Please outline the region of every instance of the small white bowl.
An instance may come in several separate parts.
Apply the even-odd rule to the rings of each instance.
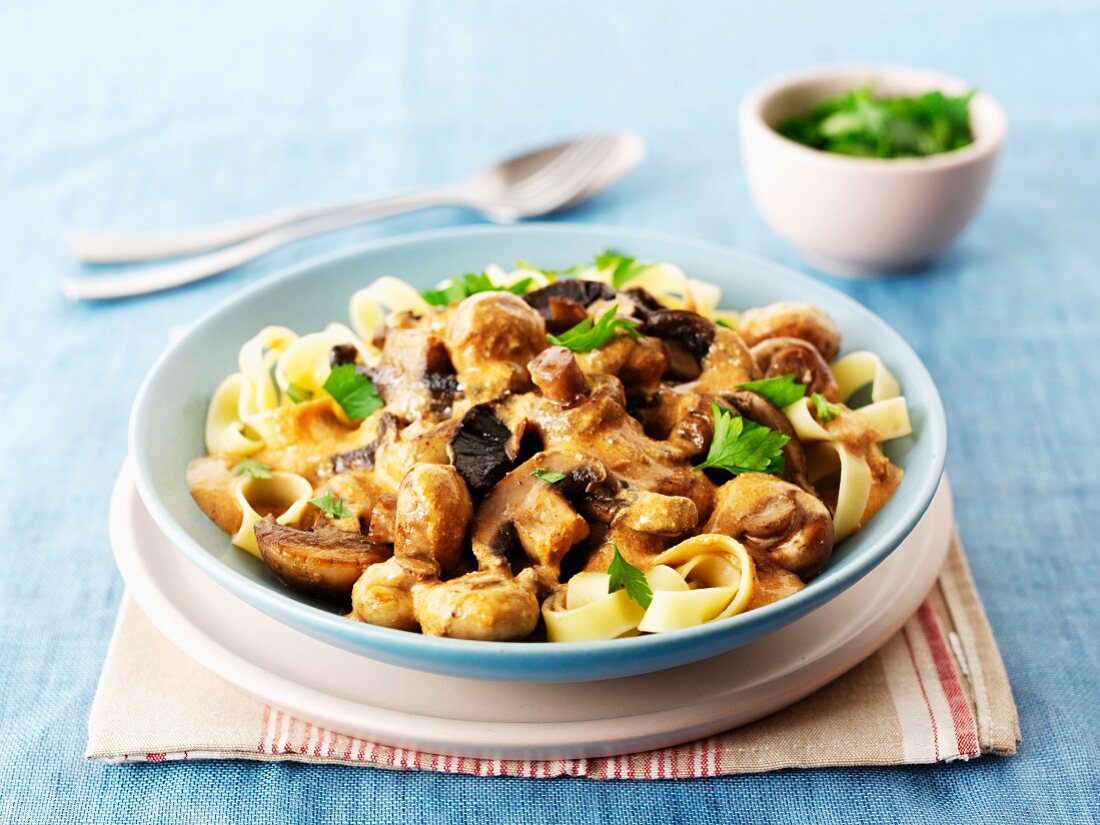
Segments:
[[[771,229],[792,245],[809,264],[828,272],[857,275],[895,271],[915,267],[939,251],[959,234],[979,208],[1008,128],[1003,110],[992,98],[979,92],[971,100],[970,113],[974,142],[961,149],[928,157],[893,159],[851,157],[810,148],[781,136],[774,127],[788,115],[807,112],[816,102],[869,84],[879,96],[914,95],[937,89],[948,95],[964,95],[971,86],[960,79],[920,69],[887,65],[836,65],[809,69],[771,79],[747,93],[739,112],[742,160],[754,202]]]

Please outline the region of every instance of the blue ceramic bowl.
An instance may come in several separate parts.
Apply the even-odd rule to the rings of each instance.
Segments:
[[[365,656],[414,669],[477,679],[552,682],[599,680],[659,670],[707,658],[752,641],[791,622],[836,596],[870,571],[901,543],[928,507],[944,469],[946,422],[938,392],[921,361],[895,331],[855,301],[804,275],[746,255],[701,242],[618,228],[562,225],[527,225],[508,228],[471,228],[419,234],[373,244],[311,262],[261,282],[208,313],[158,360],[139,391],[131,417],[130,446],[139,492],[154,519],[175,546],[219,584],[271,616],[313,637]],[[395,275],[424,288],[456,272],[478,271],[492,261],[505,265],[519,257],[556,269],[586,260],[605,246],[640,258],[674,262],[692,276],[719,284],[729,307],[757,306],[781,300],[805,300],[827,309],[840,327],[845,350],[872,348],[898,377],[909,403],[915,435],[889,443],[888,455],[906,471],[898,492],[864,529],[838,546],[825,570],[796,595],[740,616],[678,632],[591,643],[492,643],[430,637],[350,621],[285,588],[259,560],[231,546],[228,538],[194,505],[184,481],[187,461],[204,453],[204,416],[212,392],[223,377],[234,370],[239,346],[265,324],[285,325],[302,333],[319,329],[332,320],[345,321],[348,297],[358,288],[383,275]]]

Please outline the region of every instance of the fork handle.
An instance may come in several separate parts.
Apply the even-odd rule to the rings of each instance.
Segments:
[[[275,228],[215,251],[174,262],[111,275],[63,279],[60,290],[71,300],[102,300],[130,297],[165,290],[210,277],[248,262],[293,241],[374,219],[438,205],[465,205],[459,190],[433,189],[400,196],[364,202],[357,206],[345,207],[343,212],[323,212],[320,216]]]
[[[161,259],[206,252],[224,247],[303,222],[347,212],[372,212],[360,220],[367,220],[430,206],[454,202],[454,191],[445,189],[426,189],[375,199],[359,199],[323,205],[286,209],[253,218],[175,232],[134,235],[121,235],[80,232],[71,236],[72,251],[78,260],[89,264],[128,263]]]

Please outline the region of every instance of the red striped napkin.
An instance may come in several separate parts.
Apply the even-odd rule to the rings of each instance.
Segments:
[[[704,777],[796,767],[913,764],[967,760],[984,754],[1011,755],[1020,738],[1016,709],[1004,667],[957,539],[935,588],[910,621],[873,656],[816,693],[779,713],[728,733],[677,747],[618,757],[549,761],[481,759],[443,756],[387,746],[323,729],[259,701],[204,670],[165,640],[129,598],[125,598],[92,710],[86,758],[109,762],[146,762],[227,758],[335,763],[492,776],[550,777],[566,775],[603,779],[664,779]]]

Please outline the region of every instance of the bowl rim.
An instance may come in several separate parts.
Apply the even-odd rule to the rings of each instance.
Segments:
[[[372,648],[421,658],[430,657],[442,665],[473,655],[481,659],[471,670],[492,670],[500,659],[507,659],[520,673],[525,663],[550,672],[558,663],[567,670],[576,668],[576,656],[587,661],[605,659],[613,670],[614,663],[640,656],[656,656],[677,647],[697,649],[713,637],[735,636],[746,623],[766,627],[765,633],[806,614],[854,584],[897,548],[928,508],[943,475],[947,444],[946,416],[937,387],[922,360],[896,330],[856,300],[817,279],[789,267],[718,244],[671,233],[598,224],[526,222],[521,226],[468,226],[429,230],[378,239],[317,256],[276,272],[222,300],[196,320],[160,354],[144,378],[133,403],[128,431],[128,445],[137,489],[151,516],[173,545],[216,582],[284,622],[324,635],[327,639],[359,637],[351,644],[364,655]],[[313,270],[384,249],[397,249],[464,238],[491,238],[519,232],[590,236],[596,244],[613,234],[618,242],[650,242],[686,245],[708,255],[738,257],[748,265],[782,273],[794,286],[807,285],[825,290],[859,316],[892,334],[931,392],[924,399],[927,411],[924,424],[933,445],[933,466],[920,487],[912,490],[905,507],[876,543],[849,562],[842,573],[778,601],[728,619],[671,632],[600,641],[546,643],[492,642],[436,637],[357,622],[296,599],[291,591],[280,592],[225,564],[189,535],[158,496],[144,452],[139,446],[141,431],[153,423],[149,409],[156,376],[192,336],[253,296],[282,281],[293,279]]]
[[[978,163],[999,151],[1007,136],[1007,117],[1001,105],[989,94],[978,90],[971,102],[971,117],[981,116],[982,120],[973,142],[962,148],[929,156],[910,158],[877,158],[843,155],[805,146],[782,135],[763,119],[763,108],[777,96],[796,86],[860,76],[864,79],[896,77],[927,84],[931,89],[956,88],[973,88],[973,85],[958,77],[930,69],[909,65],[873,62],[845,62],[815,65],[771,76],[749,90],[742,99],[739,109],[739,122],[742,129],[805,161],[872,174],[890,174],[913,175]]]

